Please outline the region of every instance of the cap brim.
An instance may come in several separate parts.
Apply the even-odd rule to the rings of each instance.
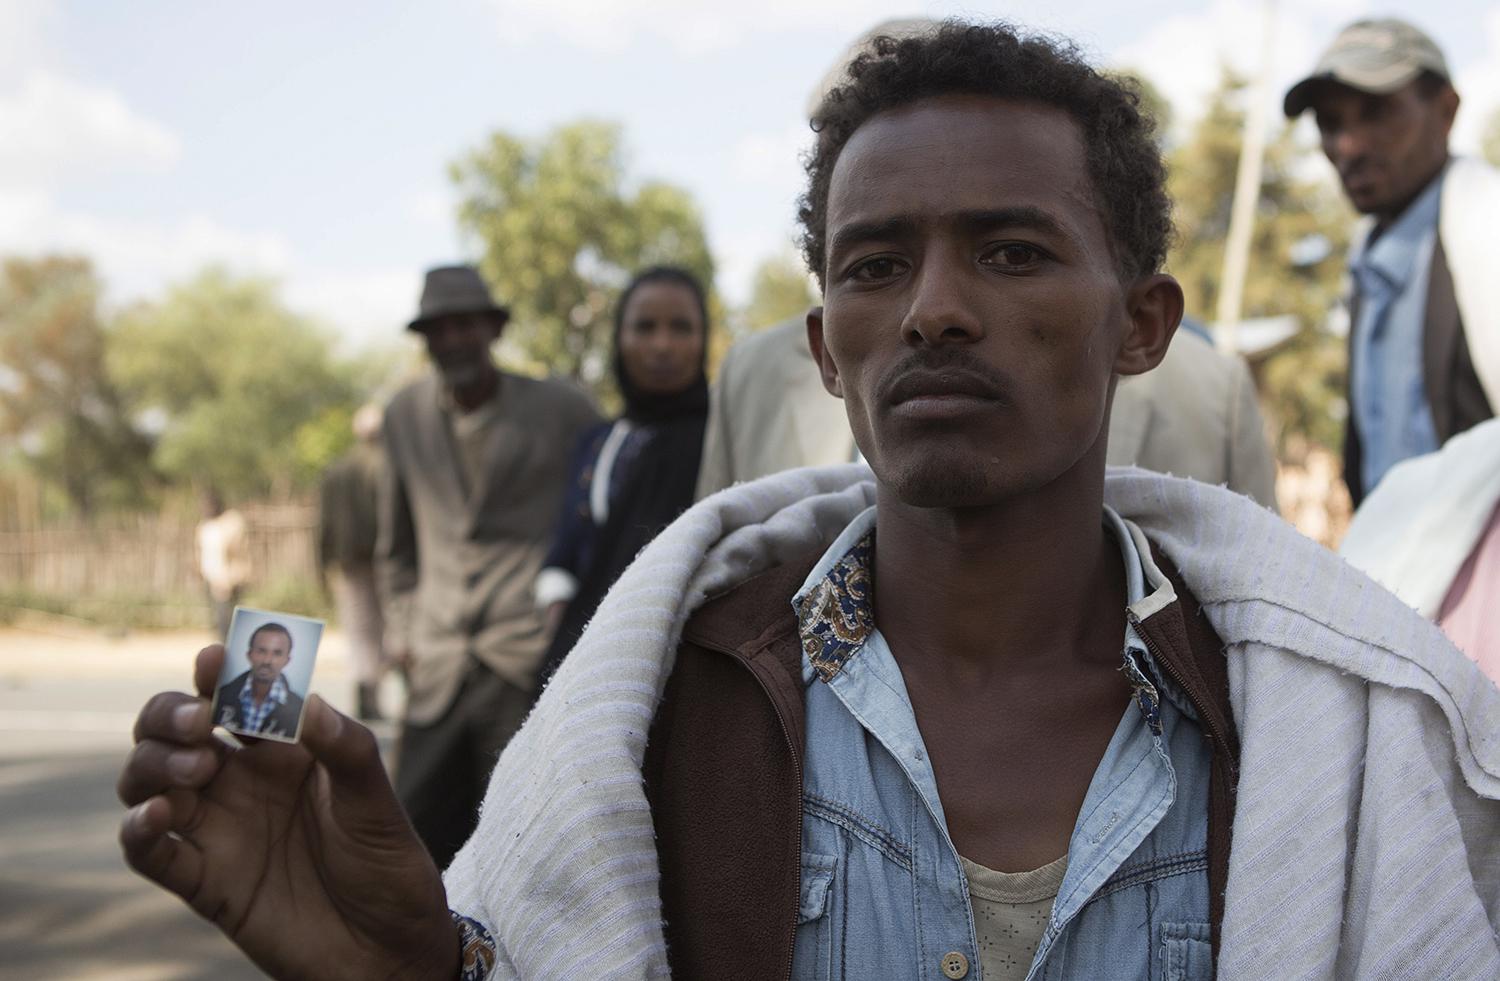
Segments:
[[[503,326],[510,318],[511,314],[509,308],[504,306],[497,306],[493,307],[471,310],[459,310],[449,311],[431,316],[418,318],[408,323],[407,330],[422,333],[433,322],[447,316],[460,315],[485,314],[494,316],[500,319]]]
[[[1419,64],[1383,68],[1376,71],[1358,71],[1345,68],[1324,71],[1304,78],[1289,89],[1284,98],[1283,110],[1286,117],[1293,119],[1312,106],[1318,92],[1330,84],[1343,86],[1358,91],[1376,95],[1387,95],[1399,90],[1416,79],[1424,69]]]

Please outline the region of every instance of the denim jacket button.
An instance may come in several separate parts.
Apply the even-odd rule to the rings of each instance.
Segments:
[[[941,968],[945,976],[956,981],[963,978],[968,974],[969,962],[963,953],[956,951],[951,951],[943,956],[940,963]]]

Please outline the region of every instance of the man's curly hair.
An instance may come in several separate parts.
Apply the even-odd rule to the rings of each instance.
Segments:
[[[902,38],[878,37],[850,64],[847,82],[826,95],[812,123],[818,139],[806,162],[808,188],[799,202],[799,220],[804,230],[800,241],[808,266],[824,285],[828,194],[836,161],[854,132],[876,114],[930,97],[952,94],[978,94],[1057,107],[1068,113],[1079,126],[1095,197],[1113,241],[1124,280],[1159,271],[1172,238],[1171,207],[1165,188],[1166,172],[1156,140],[1154,119],[1142,110],[1139,93],[1129,81],[1094,70],[1070,42],[1023,34],[1004,24],[970,24],[949,20],[930,33]]]

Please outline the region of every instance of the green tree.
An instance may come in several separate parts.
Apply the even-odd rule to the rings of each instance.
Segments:
[[[102,286],[87,259],[55,256],[36,259],[11,258],[0,267],[0,434],[14,444],[37,475],[61,488],[73,508],[86,516],[101,508],[138,504],[154,483],[149,464],[151,442],[131,425],[118,390],[105,370],[106,335],[98,312]]]
[[[1339,299],[1351,215],[1334,185],[1305,178],[1312,149],[1297,145],[1289,125],[1267,147],[1242,316],[1250,318],[1291,314],[1297,318],[1300,331],[1293,341],[1265,361],[1260,374],[1263,401],[1281,444],[1298,435],[1329,448],[1337,448],[1342,430],[1344,378],[1342,341],[1323,330],[1329,312]],[[1244,83],[1226,71],[1207,111],[1186,142],[1171,154],[1169,188],[1176,204],[1175,218],[1179,237],[1167,265],[1185,288],[1188,314],[1207,320],[1215,314],[1242,136]]]
[[[1493,110],[1488,118],[1482,138],[1481,146],[1484,157],[1493,165],[1500,167],[1500,108]]]
[[[762,261],[755,270],[749,299],[738,319],[745,331],[759,330],[803,313],[810,307],[819,302],[804,265],[800,258],[788,252]]]
[[[450,166],[450,175],[460,193],[459,224],[482,245],[481,271],[513,313],[506,338],[531,365],[579,379],[603,394],[609,389],[607,371],[613,301],[631,272],[648,265],[668,262],[690,269],[710,288],[714,269],[698,209],[687,191],[662,182],[628,183],[618,125],[584,120],[563,126],[532,143],[499,131]]]
[[[159,420],[161,431],[154,458],[159,470],[178,481],[210,486],[231,497],[287,493],[314,480],[321,466],[348,445],[348,416],[356,397],[350,370],[333,359],[329,340],[319,329],[283,306],[272,283],[256,279],[237,279],[220,269],[209,269],[190,281],[172,288],[161,302],[142,305],[124,314],[110,342],[109,365],[138,410]]]

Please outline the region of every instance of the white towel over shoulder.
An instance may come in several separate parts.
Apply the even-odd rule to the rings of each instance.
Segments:
[[[1125,469],[1108,475],[1105,501],[1139,525],[1176,565],[1225,642],[1242,758],[1219,968],[1221,978],[1500,978],[1496,933],[1500,891],[1500,692],[1431,625],[1369,579],[1253,503],[1221,488]],[[647,978],[667,975],[653,828],[640,776],[645,740],[686,617],[704,601],[768,567],[828,543],[875,495],[868,469],[858,465],[789,472],[726,490],[695,506],[647,547],[614,588],[495,770],[477,831],[445,875],[451,906],[490,927],[501,950],[494,978],[589,977]]]

